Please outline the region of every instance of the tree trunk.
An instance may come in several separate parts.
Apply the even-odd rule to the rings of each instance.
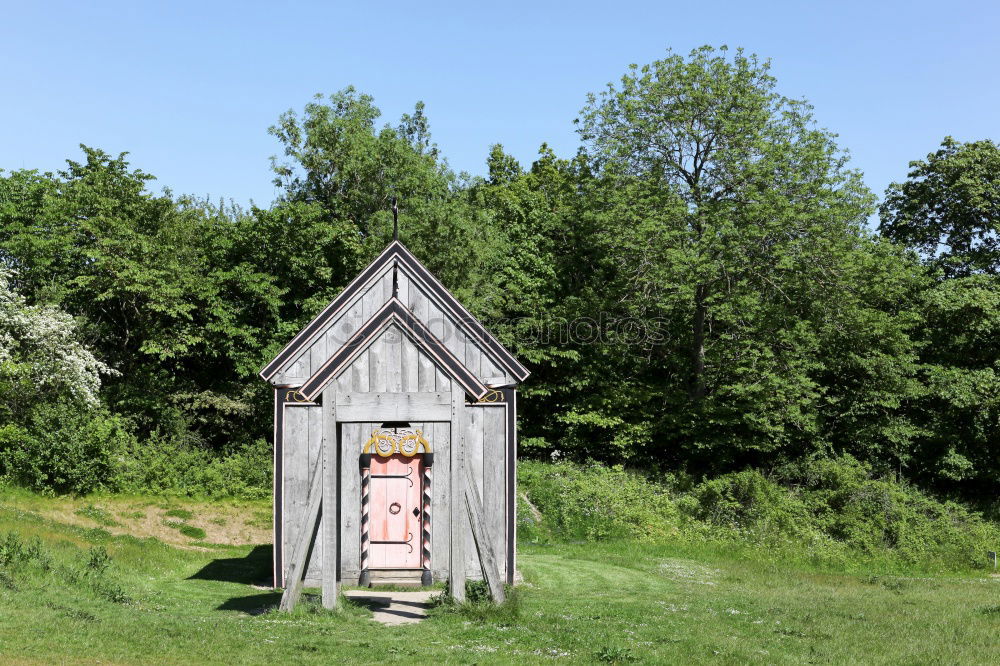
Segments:
[[[704,373],[705,369],[705,323],[707,315],[707,286],[703,284],[697,286],[695,294],[695,306],[690,354],[691,358],[691,375],[690,398],[700,401],[705,395],[706,390]]]

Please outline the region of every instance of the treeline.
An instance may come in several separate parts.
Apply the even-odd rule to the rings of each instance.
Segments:
[[[391,236],[390,198],[400,199],[401,238],[535,373],[522,388],[521,455],[600,460],[701,477],[848,455],[876,471],[966,498],[994,497],[1000,475],[1000,287],[1000,149],[989,140],[961,144],[949,138],[886,193],[881,208],[830,133],[815,126],[808,103],[781,96],[766,63],[744,53],[706,48],[630,69],[620,81],[588,99],[577,122],[581,145],[575,156],[561,157],[544,145],[529,169],[495,145],[487,157],[487,178],[454,173],[434,146],[421,103],[396,124],[381,126],[373,98],[349,88],[282,116],[271,130],[283,152],[271,165],[282,194],[269,208],[243,208],[151,191],[152,176],[92,147],[62,172],[13,171],[0,174],[0,457],[0,473],[19,483],[65,491],[171,485],[233,491],[232,485],[266,488],[267,458],[272,393],[255,372],[385,246]],[[878,210],[878,231],[868,224]]]

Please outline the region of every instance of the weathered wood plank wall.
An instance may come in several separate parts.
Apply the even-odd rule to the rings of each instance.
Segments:
[[[465,435],[467,444],[466,459],[478,493],[484,498],[484,516],[502,576],[506,576],[508,530],[506,416],[503,404],[466,407]],[[284,552],[289,554],[298,536],[296,516],[301,516],[305,508],[309,472],[322,462],[322,421],[320,408],[294,405],[286,406],[284,443],[283,522],[282,537]],[[338,471],[341,508],[339,537],[341,544],[340,564],[342,581],[356,581],[360,571],[360,474],[358,458],[365,443],[381,422],[351,422],[340,425],[340,462]],[[446,579],[451,536],[450,517],[453,501],[446,481],[450,476],[451,452],[451,426],[449,422],[410,422],[411,427],[421,428],[435,453],[431,535],[432,568],[435,581]],[[483,578],[467,515],[463,517],[465,572],[467,578],[476,580]],[[319,586],[322,580],[321,569],[325,556],[322,545],[317,543],[307,568],[306,586]]]
[[[502,576],[507,577],[510,507],[507,498],[510,472],[507,409],[503,403],[462,406],[460,422],[453,427],[449,421],[410,422],[410,426],[422,428],[435,453],[432,490],[431,561],[434,580],[447,578],[451,545],[451,515],[461,516],[463,574],[475,580],[483,577],[469,519],[462,506],[454,506],[463,499],[453,497],[448,482],[452,466],[451,445],[459,437],[465,440],[465,457],[477,492],[483,499],[483,517]],[[325,389],[323,399],[325,406],[350,394],[355,402],[365,402],[358,394],[436,394],[447,403],[457,385],[396,325],[391,325]],[[277,485],[282,498],[281,543],[277,546],[289,553],[297,537],[298,521],[305,509],[309,473],[322,462],[323,407],[289,403],[283,407],[282,479]],[[382,422],[352,421],[340,424],[336,478],[341,505],[338,534],[341,577],[347,585],[357,580],[360,568],[360,474],[358,458],[367,439]],[[294,358],[285,364],[275,381],[293,386],[307,380],[348,338],[392,297],[392,267],[373,277],[368,286]],[[401,269],[397,275],[397,296],[481,381],[512,380],[480,345],[466,336],[459,325]],[[319,585],[322,581],[323,543],[315,545],[307,570],[306,585]],[[340,418],[364,413],[362,409],[344,409]],[[440,417],[434,410],[422,418],[433,419]],[[280,560],[287,569],[287,557]],[[456,396],[464,404],[464,395]]]
[[[497,556],[501,576],[506,577],[507,527],[508,503],[506,499],[507,473],[507,448],[506,407],[501,403],[467,406],[466,435],[467,454],[466,459],[479,496],[483,498],[485,514],[485,526],[492,540],[493,548]],[[466,551],[466,574],[468,578],[477,580],[483,577],[468,518],[465,515]]]
[[[309,479],[312,472],[321,462],[323,431],[321,408],[317,405],[293,403],[284,404],[282,457],[283,479],[279,487],[282,494],[282,514],[281,543],[275,546],[283,549],[282,561],[287,572],[288,558],[298,537],[300,520],[293,518],[303,516],[306,506]],[[323,557],[322,546],[313,548],[306,574],[306,582],[318,581]]]

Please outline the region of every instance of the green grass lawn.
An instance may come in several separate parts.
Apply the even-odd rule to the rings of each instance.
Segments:
[[[0,663],[320,663],[405,662],[504,663],[528,661],[686,663],[997,663],[1000,659],[1000,578],[855,575],[737,559],[718,551],[625,543],[525,546],[518,553],[525,584],[519,588],[516,610],[491,614],[437,609],[421,624],[390,628],[371,622],[369,610],[348,603],[332,614],[307,601],[289,616],[272,611],[279,595],[252,585],[267,578],[270,566],[269,546],[170,545],[152,537],[113,536],[96,523],[92,529],[39,516],[42,499],[3,494],[0,498]]]

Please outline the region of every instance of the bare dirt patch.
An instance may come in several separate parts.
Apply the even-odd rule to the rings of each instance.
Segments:
[[[270,504],[265,502],[205,502],[176,498],[47,498],[32,503],[30,510],[55,521],[87,528],[99,527],[114,535],[129,535],[139,538],[152,537],[169,544],[186,548],[207,549],[206,544],[233,545],[250,545],[270,542],[272,538]]]

